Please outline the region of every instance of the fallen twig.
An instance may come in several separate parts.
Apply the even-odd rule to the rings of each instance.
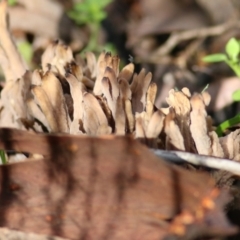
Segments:
[[[229,159],[220,158],[201,155],[185,152],[177,151],[173,151],[157,150],[153,149],[154,154],[169,161],[178,162],[187,162],[196,165],[201,166],[222,170],[228,171],[236,175],[240,176],[240,163]]]
[[[171,52],[176,45],[177,45],[182,41],[191,40],[189,39],[198,38],[204,38],[210,36],[215,36],[220,35],[227,31],[229,31],[229,29],[236,28],[240,26],[240,21],[229,21],[229,22],[211,27],[190,30],[179,32],[173,32],[166,42],[165,44],[161,45],[158,49],[154,51],[154,54],[150,55],[149,59],[148,60],[152,62],[156,62],[160,57],[165,56]]]

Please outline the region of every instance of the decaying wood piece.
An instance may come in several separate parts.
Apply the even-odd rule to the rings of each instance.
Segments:
[[[21,163],[2,165],[0,169],[0,226],[25,232],[32,232],[39,234],[58,236],[73,239],[142,239],[146,240],[163,239],[168,236],[175,236],[175,239],[181,239],[195,231],[196,237],[200,234],[217,236],[234,233],[236,229],[230,226],[227,222],[222,211],[222,207],[227,201],[226,193],[214,187],[214,182],[208,175],[193,173],[173,165],[170,165],[153,155],[146,147],[129,137],[109,137],[95,138],[63,135],[41,134],[36,134],[18,130],[0,129],[0,148],[40,154],[45,156],[45,160],[26,161]]]

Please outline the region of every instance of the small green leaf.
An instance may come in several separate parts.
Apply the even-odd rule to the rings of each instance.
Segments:
[[[18,49],[21,55],[21,57],[22,55],[24,59],[27,63],[31,64],[30,63],[32,59],[33,54],[33,50],[31,44],[29,42],[25,41],[21,42],[18,45]]]
[[[220,62],[225,61],[227,60],[227,56],[225,54],[219,53],[218,54],[214,54],[206,56],[202,59],[204,62],[210,62],[208,63],[213,62]]]
[[[15,6],[13,5],[17,4],[17,0],[8,0],[8,5],[11,6]]]
[[[203,89],[201,93],[205,92],[208,88],[209,86],[209,84],[207,84]]]
[[[240,47],[238,42],[235,38],[231,38],[227,43],[225,49],[226,53],[227,53],[230,59],[236,60],[238,56],[240,51]]]
[[[4,150],[0,150],[0,157],[2,164],[7,164],[7,159],[6,158],[5,151]]]
[[[232,95],[233,100],[237,102],[239,102],[240,100],[240,90],[236,90],[238,91],[235,91]]]
[[[232,118],[229,119],[223,122],[217,127],[216,132],[219,137],[222,136],[225,130],[240,123],[240,114],[238,114]]]

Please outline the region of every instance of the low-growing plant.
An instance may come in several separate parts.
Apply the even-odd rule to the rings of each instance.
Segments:
[[[2,164],[7,164],[7,162],[6,155],[4,150],[0,150],[0,159]]]
[[[33,48],[31,44],[28,41],[24,40],[26,41],[22,41],[17,44],[17,47],[20,53],[23,58],[28,64],[29,65],[31,65],[33,54]]]
[[[227,53],[220,53],[209,55],[203,58],[203,61],[211,63],[221,62],[225,62],[234,72],[240,79],[240,56],[239,58],[240,50],[240,40],[234,39],[236,38],[231,38],[227,43],[225,47],[225,52]],[[219,136],[221,136],[226,129],[240,123],[240,114],[238,114],[232,118],[227,120],[222,123],[217,127],[216,131]],[[232,96],[233,100],[239,102],[240,100],[240,90],[238,90],[234,92]]]
[[[8,5],[12,6],[16,4],[17,4],[17,0],[8,0]]]
[[[90,39],[88,43],[88,44],[84,50],[89,51],[100,52],[103,50],[99,47],[98,42],[98,38],[101,27],[101,23],[107,16],[107,12],[106,14],[105,8],[108,4],[112,2],[112,0],[84,0],[80,2],[75,4],[73,8],[73,9],[68,12],[68,16],[76,22],[77,24],[82,25],[86,25],[89,27],[90,31]]]

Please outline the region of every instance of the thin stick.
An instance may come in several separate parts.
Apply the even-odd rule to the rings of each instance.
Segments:
[[[212,157],[203,155],[199,155],[191,153],[185,152],[176,151],[172,151],[158,150],[152,149],[155,155],[169,161],[178,162],[187,162],[196,165],[201,166],[222,170],[228,171],[236,175],[240,176],[240,163],[233,160],[220,158]]]
[[[217,36],[222,34],[227,31],[228,31],[233,28],[237,28],[240,27],[240,21],[231,21],[215,26],[211,27],[196,29],[179,32],[173,32],[166,42],[166,43],[160,46],[149,58],[150,61],[156,61],[157,59],[170,53],[176,45],[177,45],[182,41],[188,40],[196,38],[203,38],[211,36]]]

